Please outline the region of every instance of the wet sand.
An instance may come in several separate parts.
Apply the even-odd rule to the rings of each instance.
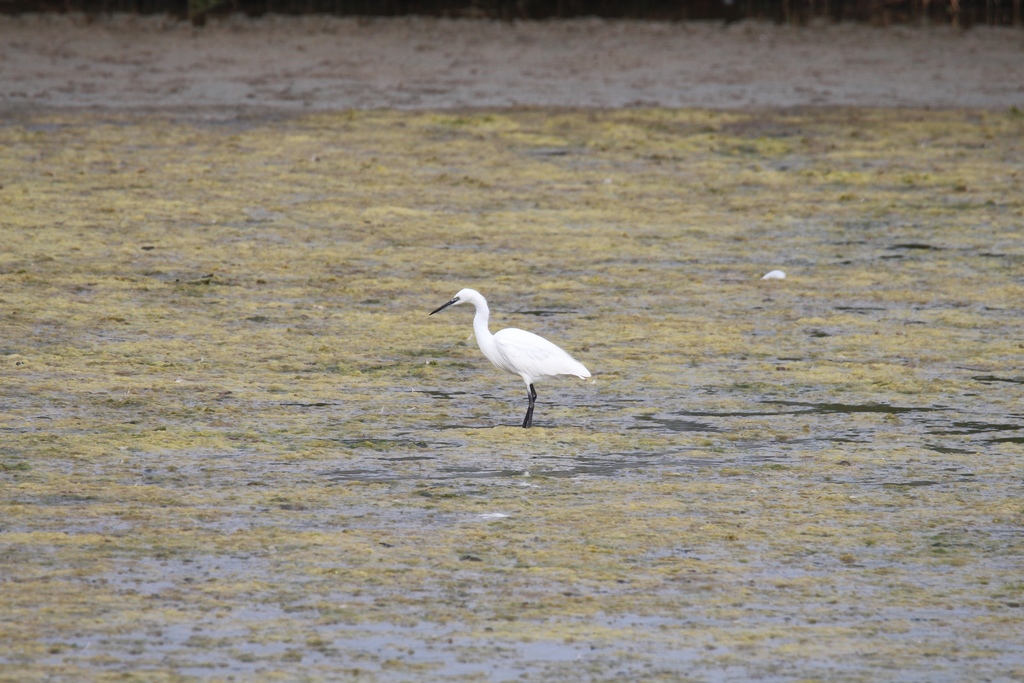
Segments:
[[[1019,29],[981,27],[962,32],[945,27],[878,27],[824,24],[800,28],[758,23],[665,23],[586,20],[506,23],[479,20],[295,18],[215,18],[203,29],[162,17],[117,16],[89,21],[80,16],[31,16],[0,19],[0,107],[198,108],[235,110],[257,108],[291,111],[388,108],[415,109],[528,106],[563,107],[686,107],[733,109],[827,105],[998,109],[1024,105],[1024,37]]]

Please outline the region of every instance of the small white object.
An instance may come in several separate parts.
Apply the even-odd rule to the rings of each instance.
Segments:
[[[451,300],[430,313],[431,316],[450,306],[469,303],[475,307],[473,328],[480,348],[484,355],[498,368],[521,377],[527,387],[529,406],[522,425],[525,429],[531,427],[536,397],[535,383],[542,379],[559,375],[573,375],[582,379],[590,378],[591,374],[584,366],[555,344],[535,334],[516,328],[506,328],[492,335],[488,328],[489,310],[486,299],[474,289],[462,289]]]
[[[765,280],[781,280],[786,278],[786,273],[781,270],[772,270],[766,274],[760,279]]]

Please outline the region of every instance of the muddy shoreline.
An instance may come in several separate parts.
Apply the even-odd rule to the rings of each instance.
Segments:
[[[0,108],[74,108],[307,112],[346,109],[454,109],[472,107],[653,107],[729,109],[839,106],[1000,109],[1024,106],[1024,32],[1010,28],[888,27],[823,23],[803,28],[748,22],[735,24],[581,20],[506,23],[493,21],[420,18],[372,19],[268,16],[256,20],[237,15],[213,20],[202,29],[167,17],[110,16],[93,19],[78,15],[27,15],[0,19]]]

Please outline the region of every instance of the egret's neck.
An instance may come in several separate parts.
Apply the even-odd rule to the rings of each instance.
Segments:
[[[489,318],[489,309],[486,301],[481,300],[473,302],[475,306],[475,314],[473,323],[474,333],[477,339],[479,347],[486,357],[491,358],[492,354],[495,350],[495,344],[493,336],[489,330],[488,324]]]

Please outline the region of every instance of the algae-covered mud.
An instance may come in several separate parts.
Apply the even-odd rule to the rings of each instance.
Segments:
[[[695,111],[366,113],[223,120],[84,113],[29,113],[0,125],[0,414],[0,680],[145,680],[655,680],[1002,681],[1024,678],[1024,368],[1024,119],[1019,112],[833,111],[715,114]],[[541,383],[533,430],[519,428],[527,399],[520,379],[493,369],[476,348],[466,308],[426,316],[464,286],[489,297],[493,330],[512,325],[544,334],[582,360],[595,377]],[[761,281],[773,268],[787,272],[785,280]]]

